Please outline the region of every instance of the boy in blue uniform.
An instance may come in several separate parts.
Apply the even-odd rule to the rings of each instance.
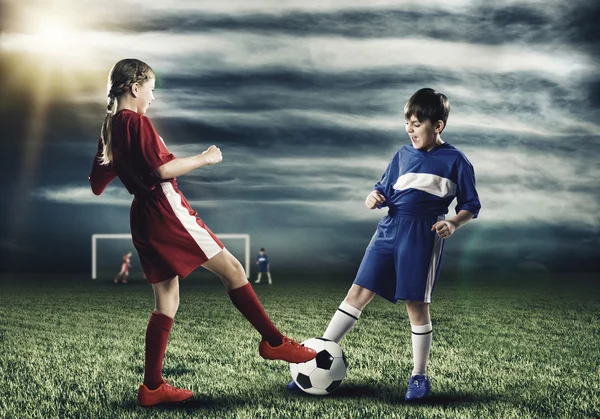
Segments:
[[[432,338],[432,327],[429,310],[432,295],[439,273],[444,241],[460,227],[477,216],[481,207],[476,189],[473,167],[462,152],[442,140],[440,135],[446,125],[451,105],[446,96],[431,89],[425,88],[416,92],[404,107],[406,129],[412,145],[405,145],[397,151],[382,177],[364,202],[369,209],[388,207],[388,214],[379,221],[376,232],[367,248],[353,285],[331,320],[323,337],[338,342],[354,326],[363,310],[376,294],[394,303],[405,299],[409,319],[411,324],[414,368],[409,379],[405,400],[420,400],[429,394],[430,385],[426,370]],[[456,215],[451,219],[445,220],[449,204],[457,197]],[[289,391],[297,388],[292,380],[288,385]]]
[[[268,280],[268,284],[270,285],[272,284],[272,280],[269,268],[269,262],[268,257],[265,253],[265,249],[261,248],[257,257],[257,265],[259,265],[259,271],[257,279],[254,283],[260,283],[263,273],[266,273]]]

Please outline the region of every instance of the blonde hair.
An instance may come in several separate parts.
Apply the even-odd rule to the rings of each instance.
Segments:
[[[136,59],[123,59],[116,63],[109,72],[107,88],[107,113],[101,129],[101,135],[104,145],[102,156],[100,160],[101,165],[106,165],[112,162],[112,143],[111,139],[112,117],[116,112],[118,99],[128,93],[132,85],[136,83],[142,83],[154,77],[154,73],[152,69],[148,64]]]

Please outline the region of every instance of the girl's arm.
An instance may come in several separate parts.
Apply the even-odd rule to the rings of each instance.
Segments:
[[[102,157],[103,145],[102,139],[99,139],[98,150],[94,158],[92,169],[88,179],[89,179],[92,191],[96,195],[101,195],[108,185],[117,175],[113,168],[112,164],[104,165],[100,165],[100,158]]]
[[[220,163],[222,160],[222,154],[219,148],[212,144],[208,149],[201,154],[195,156],[184,158],[178,158],[170,161],[159,167],[155,172],[160,179],[171,179],[185,174],[191,171],[206,165],[210,165]]]

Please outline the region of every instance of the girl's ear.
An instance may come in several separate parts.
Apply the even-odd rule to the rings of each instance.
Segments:
[[[140,87],[139,83],[135,82],[137,83],[133,83],[130,88],[130,93],[131,93],[133,97],[138,97]]]

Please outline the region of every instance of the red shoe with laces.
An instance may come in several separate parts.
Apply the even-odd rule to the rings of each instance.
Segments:
[[[177,403],[185,401],[189,399],[193,396],[193,391],[182,389],[172,386],[166,379],[157,389],[153,390],[148,389],[144,384],[140,385],[138,392],[138,402],[143,408],[165,403]]]
[[[282,344],[273,348],[266,340],[261,340],[259,347],[259,353],[262,358],[270,360],[283,360],[292,363],[303,363],[313,359],[316,357],[316,352],[314,349],[308,348],[291,339],[284,336]]]

